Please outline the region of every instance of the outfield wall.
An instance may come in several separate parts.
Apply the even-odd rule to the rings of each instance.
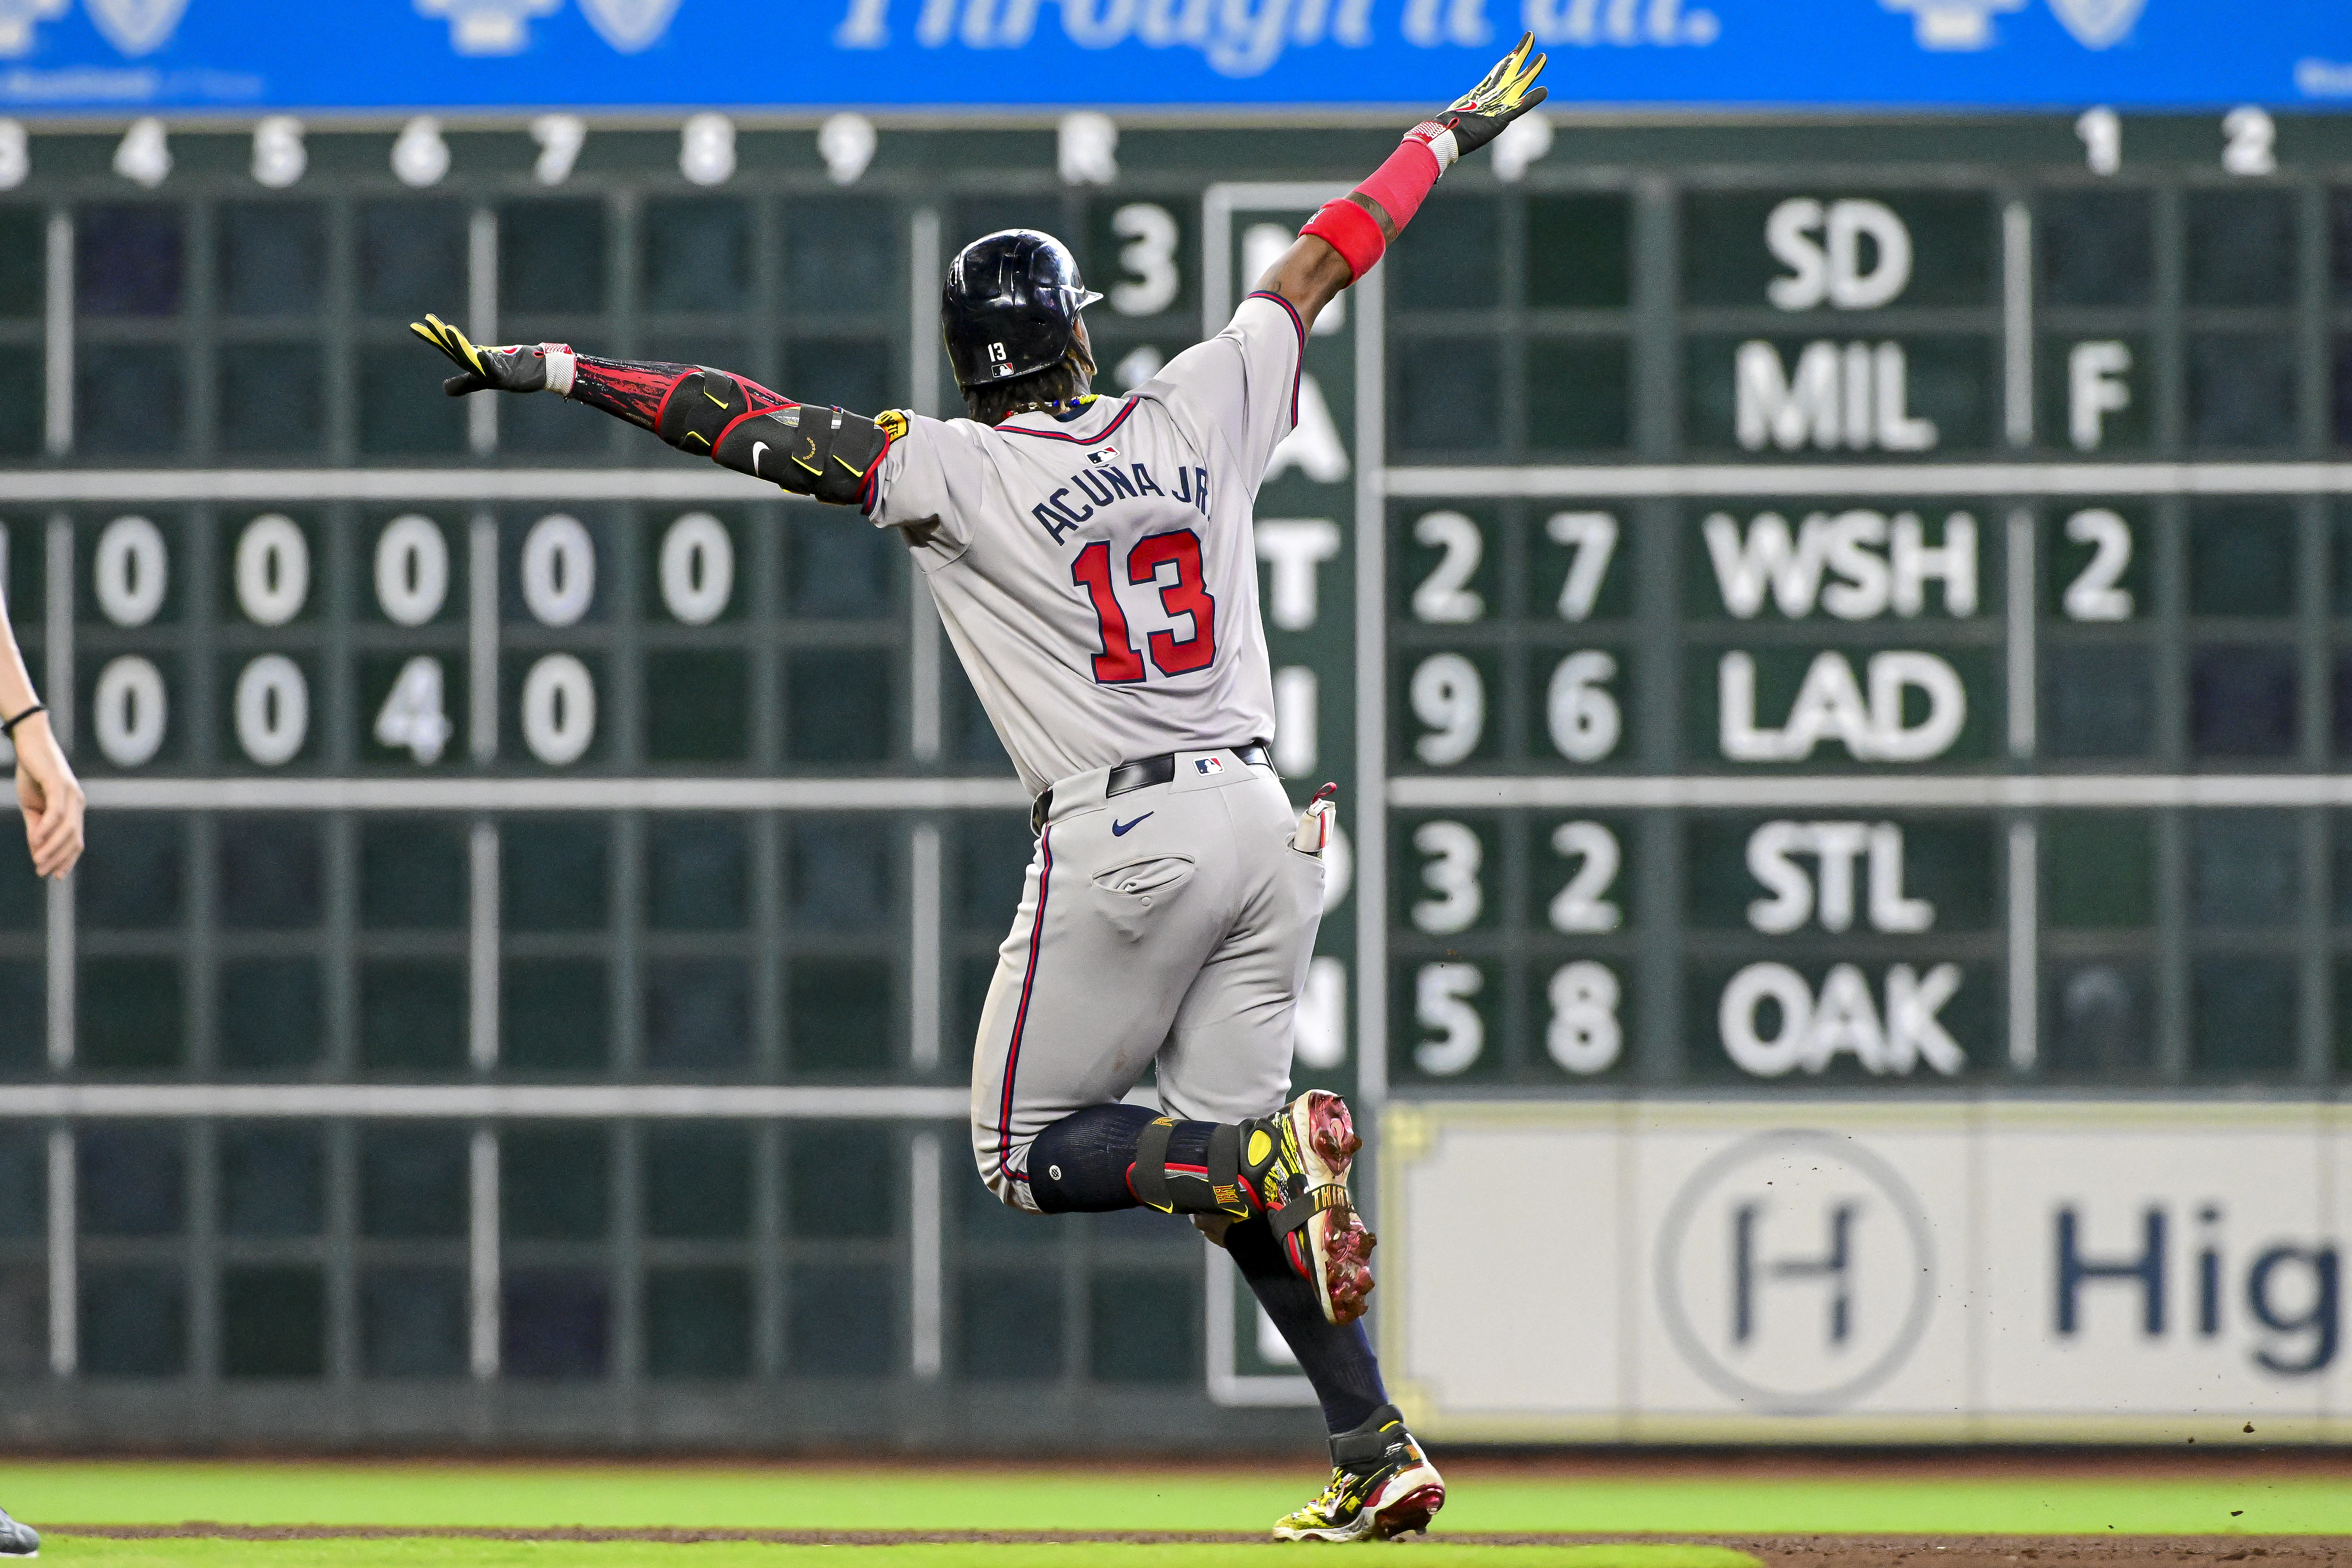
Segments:
[[[2328,1106],[2008,1102],[1885,1106],[1632,1101],[1615,1105],[1447,1104],[1390,1107],[1385,1124],[1381,1256],[1390,1283],[1381,1340],[1393,1390],[1426,1436],[1451,1439],[1651,1441],[2212,1441],[2253,1432],[2272,1441],[2352,1439],[2352,1370],[2342,1352],[2341,1241],[2352,1201],[2352,1117]]]

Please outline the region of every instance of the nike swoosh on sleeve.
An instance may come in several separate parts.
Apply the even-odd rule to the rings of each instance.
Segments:
[[[754,475],[759,475],[761,455],[767,448],[764,442],[755,441],[751,452],[751,468]]]

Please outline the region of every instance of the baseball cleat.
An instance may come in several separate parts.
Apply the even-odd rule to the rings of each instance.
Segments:
[[[34,1528],[15,1520],[0,1510],[0,1557],[26,1559],[38,1557],[40,1539]]]
[[[1345,1102],[1336,1094],[1312,1089],[1288,1103],[1275,1118],[1280,1151],[1265,1181],[1267,1211],[1293,1268],[1315,1286],[1318,1305],[1328,1321],[1344,1325],[1362,1316],[1374,1283],[1368,1260],[1377,1239],[1363,1225],[1353,1205],[1348,1184],[1350,1163],[1362,1144]]]
[[[1330,1482],[1318,1498],[1276,1522],[1273,1531],[1276,1540],[1343,1542],[1391,1537],[1425,1529],[1444,1500],[1444,1484],[1408,1430],[1396,1405],[1381,1406],[1361,1426],[1329,1438],[1335,1470]]]
[[[1209,1127],[1205,1149],[1177,1163],[1169,1161],[1178,1124],[1172,1117],[1160,1116],[1139,1131],[1128,1186],[1137,1201],[1163,1212],[1189,1214],[1212,1239],[1221,1239],[1224,1225],[1263,1215],[1292,1269],[1314,1286],[1319,1312],[1330,1322],[1344,1325],[1362,1317],[1373,1282],[1368,1260],[1376,1240],[1355,1212],[1349,1186],[1349,1165],[1361,1145],[1344,1100],[1325,1090],[1304,1093],[1271,1116]]]

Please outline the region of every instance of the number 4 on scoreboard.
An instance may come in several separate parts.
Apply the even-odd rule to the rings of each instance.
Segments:
[[[420,655],[409,659],[399,672],[373,727],[376,741],[389,748],[408,750],[419,764],[430,765],[440,759],[454,729],[445,712],[443,670],[439,659]]]

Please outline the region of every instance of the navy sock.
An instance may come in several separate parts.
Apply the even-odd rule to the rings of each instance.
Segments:
[[[1126,1177],[1135,1158],[1139,1135],[1157,1116],[1150,1109],[1114,1102],[1080,1110],[1049,1126],[1032,1142],[1026,1165],[1031,1194],[1045,1213],[1102,1212],[1139,1206]]]
[[[1320,1400],[1328,1431],[1335,1434],[1354,1430],[1388,1401],[1376,1360],[1361,1321],[1340,1327],[1324,1319],[1313,1285],[1294,1271],[1265,1218],[1261,1216],[1234,1224],[1225,1232],[1224,1245],[1261,1304],[1297,1357]]]

